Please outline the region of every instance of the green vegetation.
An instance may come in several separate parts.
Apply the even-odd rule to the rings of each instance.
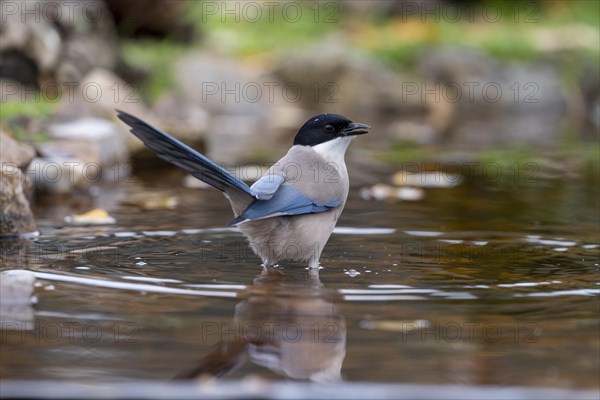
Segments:
[[[18,124],[10,124],[14,126],[8,126],[11,119],[17,118],[23,116],[37,120],[44,120],[52,115],[56,107],[57,101],[50,101],[40,96],[37,100],[24,102],[11,100],[0,104],[0,123],[3,129],[10,131],[15,138],[20,141],[32,143],[46,141],[48,138],[44,132],[37,132],[32,134]]]
[[[284,3],[274,2],[261,8],[255,6],[259,3],[249,2],[234,2],[216,5],[211,2],[195,1],[188,3],[190,19],[197,22],[199,30],[206,35],[205,44],[216,51],[232,53],[241,56],[253,56],[285,50],[314,42],[321,39],[325,35],[339,29],[342,20],[341,5],[335,2],[324,4],[309,2],[296,2]],[[212,7],[222,7],[217,12]]]
[[[41,96],[38,96],[37,100],[24,102],[11,100],[13,101],[2,102],[0,106],[0,121],[5,123],[10,119],[15,117],[24,115],[36,119],[43,119],[51,115],[54,111],[56,107],[57,101],[50,101]]]
[[[462,6],[442,6],[433,14],[415,12],[417,15],[393,17],[383,20],[379,19],[377,24],[364,24],[357,36],[356,45],[363,48],[395,68],[411,67],[420,50],[449,45],[467,47],[483,51],[499,59],[528,61],[536,59],[554,51],[568,50],[578,52],[592,53],[597,58],[599,53],[598,37],[600,2],[580,0],[580,1],[544,3],[509,1],[501,2],[468,3]]]
[[[438,152],[434,149],[429,147],[425,147],[412,142],[404,141],[397,141],[386,150],[374,154],[375,157],[383,161],[395,164],[399,163],[414,162],[430,160],[434,160]]]
[[[599,53],[597,38],[599,25],[600,2],[584,0],[548,2],[529,2],[504,0],[475,3],[466,3],[461,6],[444,4],[431,13],[423,12],[423,6],[406,15],[389,16],[376,14],[361,16],[348,14],[342,1],[323,4],[295,2],[288,7],[279,3],[258,10],[255,3],[231,2],[226,10],[214,10],[215,3],[196,1],[187,3],[189,19],[196,22],[199,31],[205,36],[204,46],[211,50],[259,60],[263,57],[314,43],[331,33],[340,34],[350,43],[395,68],[411,68],[422,50],[449,45],[465,47],[481,50],[501,59],[512,60],[535,60],[552,50],[571,49],[577,52],[591,52],[597,57]],[[558,49],[550,47],[557,42]]]
[[[153,102],[164,92],[168,89],[173,87],[173,70],[174,62],[184,51],[185,47],[183,44],[169,40],[133,40],[129,39],[121,41],[121,53],[125,61],[130,64],[151,72],[148,82],[140,89],[140,93],[143,98],[149,102]]]

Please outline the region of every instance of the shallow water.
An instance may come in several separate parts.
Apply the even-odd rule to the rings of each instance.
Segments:
[[[149,379],[162,381],[218,376],[227,379],[258,377],[273,380],[353,381],[397,383],[530,386],[597,389],[600,369],[599,320],[600,279],[598,181],[592,176],[504,186],[469,181],[455,188],[428,189],[425,200],[418,202],[368,202],[357,197],[359,187],[353,187],[346,209],[324,253],[319,276],[310,275],[303,265],[286,264],[274,270],[264,272],[237,230],[224,227],[231,213],[218,191],[173,188],[166,184],[139,181],[101,190],[96,201],[117,219],[117,225],[97,227],[64,227],[63,216],[91,208],[89,199],[43,205],[37,207],[42,236],[33,241],[4,243],[2,269],[34,270],[39,283],[33,314],[21,321],[3,322],[0,374],[3,379],[73,380],[98,382]],[[123,204],[140,193],[179,198],[177,209],[144,210]]]

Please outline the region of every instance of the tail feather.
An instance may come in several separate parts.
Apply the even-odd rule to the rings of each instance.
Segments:
[[[249,199],[253,198],[250,189],[247,185],[230,174],[224,169],[195,150],[176,139],[138,118],[120,110],[117,110],[119,118],[124,122],[131,127],[131,132],[142,141],[161,158],[183,169],[202,181],[230,195],[232,191],[239,192],[235,194],[247,194]]]

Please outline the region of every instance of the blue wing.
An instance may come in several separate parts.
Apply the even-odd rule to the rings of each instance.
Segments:
[[[250,188],[251,194],[256,198],[260,200],[270,200],[274,195],[280,186],[284,181],[284,177],[279,175],[267,174],[254,183]]]
[[[294,215],[326,212],[338,206],[342,203],[341,199],[332,200],[325,203],[319,203],[296,190],[292,185],[282,184],[270,200],[256,200],[250,204],[246,210],[241,215],[229,222],[229,225],[235,225],[250,220],[254,220],[286,215]]]

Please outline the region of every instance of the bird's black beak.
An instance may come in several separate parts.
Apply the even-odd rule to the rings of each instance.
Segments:
[[[368,133],[368,131],[371,127],[369,125],[358,123],[350,123],[347,128],[343,129],[342,131],[342,135],[344,136],[348,136],[359,135]]]

